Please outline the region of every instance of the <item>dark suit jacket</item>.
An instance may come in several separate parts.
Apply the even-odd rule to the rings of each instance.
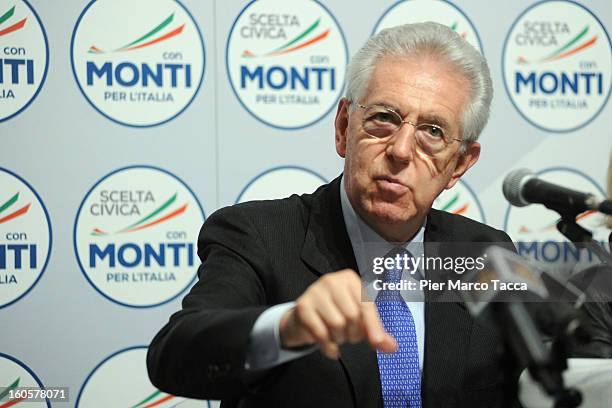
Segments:
[[[202,228],[198,243],[198,255],[202,261],[198,281],[183,301],[182,310],[173,315],[151,343],[147,359],[150,379],[156,387],[170,393],[193,398],[222,399],[224,407],[382,407],[381,389],[376,353],[365,343],[342,346],[340,361],[329,360],[317,352],[268,370],[250,371],[244,369],[245,356],[252,327],[259,315],[271,305],[295,300],[322,274],[346,268],[358,269],[342,216],[339,192],[340,178],[310,194],[278,200],[250,202],[221,209],[209,217]],[[493,329],[473,320],[463,304],[455,302],[425,304],[425,352],[422,385],[423,407],[495,407],[501,404],[503,374],[510,370],[499,360],[500,338]],[[505,233],[468,219],[431,209],[425,232],[425,242],[443,242],[485,240],[497,242],[510,241]]]
[[[591,339],[580,342],[575,341],[570,344],[570,353],[571,357],[592,358],[612,358],[612,265],[600,264],[586,269],[571,277],[571,281],[587,295],[587,300],[580,309],[581,317],[585,326],[589,333]]]

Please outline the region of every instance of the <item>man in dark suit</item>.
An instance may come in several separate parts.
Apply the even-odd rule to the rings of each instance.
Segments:
[[[448,28],[432,22],[390,28],[371,38],[357,54],[347,69],[347,97],[340,101],[335,121],[337,153],[345,159],[343,175],[314,193],[277,200],[239,204],[219,210],[204,223],[198,240],[199,280],[183,301],[183,309],[172,316],[150,345],[147,361],[151,381],[159,388],[170,393],[194,398],[223,399],[223,406],[238,407],[390,407],[394,406],[487,407],[501,406],[506,369],[498,356],[501,341],[493,329],[473,320],[461,302],[420,302],[402,298],[391,307],[361,291],[370,284],[372,256],[404,253],[413,258],[444,255],[444,243],[480,241],[510,242],[506,234],[474,221],[430,208],[441,190],[451,188],[479,158],[480,146],[476,140],[487,120],[492,93],[488,67],[480,54]],[[385,271],[383,282],[424,272],[424,279],[435,278],[435,271],[403,268]]]

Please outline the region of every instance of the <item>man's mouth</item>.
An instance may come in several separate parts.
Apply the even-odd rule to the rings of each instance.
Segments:
[[[402,195],[410,189],[406,185],[396,178],[388,176],[379,176],[374,178],[375,182],[382,191],[390,193],[397,195]]]

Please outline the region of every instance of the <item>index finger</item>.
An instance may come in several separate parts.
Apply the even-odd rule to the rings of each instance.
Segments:
[[[393,336],[386,332],[381,321],[374,302],[368,301],[362,303],[362,307],[363,325],[370,345],[377,350],[388,353],[397,351],[397,344]]]

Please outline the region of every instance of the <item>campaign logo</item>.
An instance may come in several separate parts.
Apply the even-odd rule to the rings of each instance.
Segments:
[[[212,408],[211,401],[191,400],[165,393],[155,388],[149,381],[146,366],[147,346],[137,346],[121,350],[107,357],[95,367],[86,379],[80,390],[77,398],[76,407],[96,407],[171,408],[175,407],[186,408]]]
[[[449,27],[482,53],[482,47],[480,39],[474,26],[466,15],[456,6],[446,1],[440,0],[403,0],[394,4],[388,9],[384,13],[375,26],[374,30],[374,34],[386,28],[409,23],[425,22],[432,21],[445,25]]]
[[[180,2],[172,0],[92,0],[81,14],[73,31],[71,45],[71,58],[72,68],[78,85],[83,94],[96,110],[111,120],[127,126],[144,127],[159,125],[173,119],[185,110],[195,97],[203,80],[205,64],[204,42],[198,27],[190,13]]]
[[[439,210],[448,212],[454,214],[461,215],[482,223],[486,223],[484,212],[480,203],[476,195],[469,185],[461,180],[449,190],[443,190],[441,194],[434,200],[433,207]]]
[[[18,397],[11,397],[11,395],[23,387],[28,388],[44,389],[44,385],[33,371],[22,362],[13,357],[0,352],[0,407],[7,408],[15,406],[19,407],[38,408],[50,408],[51,406],[48,400],[40,401],[25,400],[21,395]]]
[[[525,119],[534,125],[547,131],[566,132],[575,130],[585,125],[597,116],[607,102],[610,93],[612,69],[612,58],[610,38],[598,18],[585,7],[570,1],[543,1],[529,8],[515,21],[505,41],[502,65],[505,88],[515,107]]]
[[[237,198],[236,203],[258,200],[266,200],[284,198],[294,194],[298,194],[313,193],[318,187],[328,182],[323,177],[315,172],[305,168],[294,166],[283,166],[270,169],[253,178],[243,189]]]
[[[546,267],[554,267],[567,274],[594,263],[599,262],[593,253],[585,250],[579,250],[571,243],[557,230],[556,225],[560,218],[556,212],[548,209],[542,205],[534,204],[524,207],[508,206],[505,220],[504,229],[516,244],[519,254],[540,262]],[[599,197],[605,196],[602,189],[593,179],[577,170],[568,168],[552,168],[543,170],[537,173],[537,178],[562,186],[569,186],[573,189],[592,194]],[[607,246],[607,238],[609,231],[605,228],[602,215],[593,211],[589,211],[577,216],[578,224],[592,232],[595,240]]]
[[[257,119],[270,126],[285,129],[297,129],[312,125],[332,110],[340,97],[344,84],[345,69],[348,59],[348,53],[343,33],[333,15],[319,2],[308,0],[258,0],[250,3],[243,9],[233,24],[228,39],[226,53],[226,68],[233,91],[245,109]]]
[[[152,307],[168,302],[184,291],[195,279],[197,260],[195,245],[199,228],[205,217],[201,205],[189,187],[176,176],[162,169],[145,166],[133,166],[117,170],[105,176],[92,187],[83,200],[77,214],[74,229],[74,244],[78,264],[87,279],[100,294],[119,304],[132,307]]]
[[[10,119],[26,109],[39,93],[46,78],[49,56],[47,37],[41,21],[35,11],[26,0],[13,0],[0,2],[0,122]]]
[[[23,297],[34,287],[41,277],[47,265],[51,249],[51,225],[47,211],[41,199],[34,189],[24,180],[10,171],[0,168],[0,308],[10,305]]]

